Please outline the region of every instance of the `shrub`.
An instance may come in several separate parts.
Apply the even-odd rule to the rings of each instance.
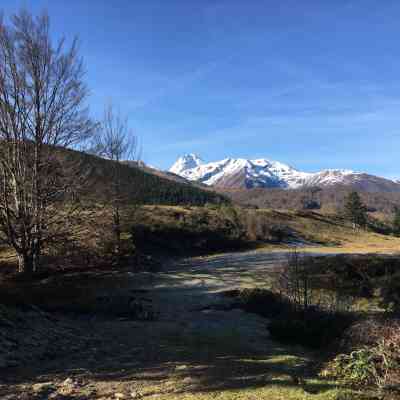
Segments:
[[[269,331],[274,338],[285,343],[294,344],[299,344],[311,348],[317,349],[329,346],[338,340],[351,323],[354,317],[349,314],[343,313],[329,313],[315,308],[310,309],[306,312],[297,312],[290,315],[285,315],[272,321],[269,326]]]
[[[157,225],[149,226],[138,224],[131,228],[132,245],[139,251],[145,254],[151,254],[155,255],[160,254],[176,255],[199,254],[203,254],[227,249],[231,250],[243,247],[245,243],[240,234],[235,231],[230,221],[224,221],[218,226],[211,226],[204,224],[184,223],[170,226],[162,225]],[[201,221],[202,215],[196,216]]]
[[[285,343],[300,344],[312,348],[320,348],[330,344],[342,336],[343,332],[349,327],[354,320],[350,313],[332,313],[321,310],[316,307],[309,307],[306,311],[300,310],[291,302],[286,298],[278,294],[265,289],[256,288],[258,289],[246,289],[229,292],[229,295],[237,299],[237,306],[248,312],[255,313],[264,317],[273,319],[269,325],[269,331],[274,338]]]
[[[350,329],[349,333],[356,334],[353,346],[360,347],[348,353],[340,354],[327,364],[326,368],[322,371],[321,375],[334,377],[350,384],[357,386],[369,384],[385,389],[400,388],[400,323],[397,321],[389,320],[382,322],[369,320],[364,323],[357,324]]]
[[[288,256],[286,263],[282,267],[276,277],[274,284],[279,291],[281,295],[285,296],[293,305],[296,310],[302,310],[306,311],[308,307],[312,305],[313,297],[313,293],[310,280],[311,276],[310,272],[312,271],[312,258],[306,258],[299,254],[296,249]]]
[[[380,299],[380,305],[388,312],[400,313],[400,279],[399,275],[395,275],[383,283],[381,288],[379,288],[378,292]]]
[[[283,314],[291,313],[292,307],[289,302],[279,295],[268,290],[257,288],[255,289],[245,289],[238,291],[237,296],[240,305],[245,311],[257,314],[267,318],[271,318]]]
[[[321,374],[321,376],[338,378],[344,382],[350,384],[355,385],[372,384],[376,374],[376,370],[374,362],[374,353],[372,349],[367,347],[362,349],[354,351],[349,354],[340,354],[333,359],[328,365],[326,369]]]
[[[275,242],[279,243],[289,239],[293,237],[293,234],[289,228],[285,226],[281,225],[274,225],[270,227],[269,232],[272,241]]]

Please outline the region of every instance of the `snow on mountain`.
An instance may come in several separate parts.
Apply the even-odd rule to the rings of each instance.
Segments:
[[[386,179],[342,169],[331,169],[313,173],[303,172],[280,162],[263,159],[250,160],[239,158],[228,158],[216,162],[204,163],[197,155],[189,154],[179,158],[169,171],[191,181],[200,182],[204,184],[228,188],[252,188],[257,187],[294,189],[303,187],[316,186],[326,187],[339,184],[346,185],[354,185],[361,189],[370,190],[368,189],[390,191],[400,191],[400,184]]]
[[[190,179],[189,177],[183,176],[188,172],[189,172],[189,176],[191,170],[203,164],[203,162],[196,154],[190,153],[192,154],[187,154],[179,158],[178,159],[169,170],[169,172],[171,172],[191,180],[196,180],[194,179]]]
[[[337,184],[341,184],[345,182],[346,178],[349,178],[357,180],[358,177],[362,175],[351,170],[341,169],[326,169],[328,170],[323,170],[319,172],[310,174],[309,178],[307,181],[307,186],[324,186]]]

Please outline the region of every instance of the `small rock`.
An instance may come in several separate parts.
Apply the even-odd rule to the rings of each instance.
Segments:
[[[72,378],[67,378],[61,383],[61,387],[59,391],[62,395],[70,395],[74,392],[78,385]]]
[[[56,391],[56,389],[55,385],[51,382],[46,382],[44,383],[39,383],[32,385],[32,390],[35,394],[39,395],[43,395],[51,393],[55,391]]]
[[[68,386],[75,385],[75,382],[71,379],[73,378],[68,377],[70,378],[65,379],[62,383],[63,386]]]
[[[177,366],[176,365],[175,370],[179,371],[188,369],[188,366],[186,365],[179,365],[181,366]]]

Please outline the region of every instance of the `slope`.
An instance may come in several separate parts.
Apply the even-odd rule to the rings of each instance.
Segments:
[[[143,168],[137,165],[130,165],[122,164],[119,171],[122,187],[121,197],[127,203],[150,204],[169,204],[174,205],[178,204],[199,205],[203,205],[207,203],[223,203],[228,201],[224,196],[209,189],[206,190],[181,178],[177,179],[172,174],[170,178],[167,174],[156,174],[149,168]],[[85,198],[97,202],[106,199],[110,194],[114,178],[112,161],[101,158],[78,151],[68,150],[59,153],[63,163],[67,164],[72,163],[79,166],[80,171],[86,176],[84,185],[81,190]]]
[[[266,159],[259,159],[227,158],[220,161],[205,163],[196,154],[188,154],[179,158],[170,169],[171,172],[191,181],[226,189],[274,188],[289,189],[296,189],[317,186],[327,188],[339,185],[348,186],[358,190],[374,192],[400,192],[400,183],[385,178],[344,169],[328,169],[313,173],[303,172],[283,163]]]

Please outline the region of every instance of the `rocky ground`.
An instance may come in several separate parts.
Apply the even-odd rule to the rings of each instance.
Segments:
[[[81,330],[77,329],[75,321],[69,320],[63,316],[45,312],[35,306],[22,308],[18,307],[8,307],[0,305],[0,368],[2,370],[21,366],[59,357],[74,351],[78,351],[89,343],[91,339]]]

